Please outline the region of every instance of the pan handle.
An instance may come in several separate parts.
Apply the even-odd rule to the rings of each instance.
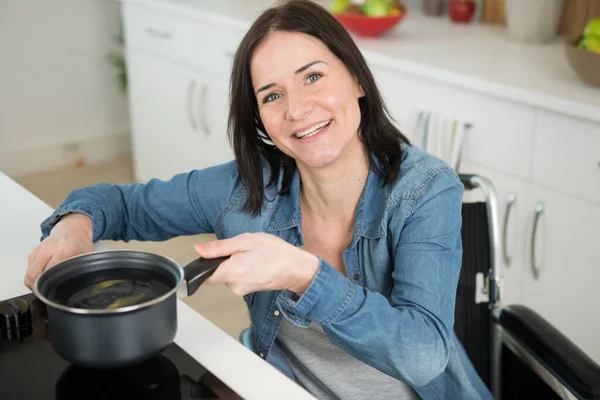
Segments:
[[[224,257],[212,258],[210,259],[198,257],[186,265],[184,268],[185,285],[187,286],[187,291],[186,296],[190,296],[194,294],[205,280],[209,278],[212,274],[222,262],[230,257]]]

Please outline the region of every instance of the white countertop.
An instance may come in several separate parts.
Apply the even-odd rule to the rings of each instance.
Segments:
[[[311,395],[265,361],[247,349],[240,343],[217,327],[182,301],[178,299],[178,329],[174,342],[211,372],[245,399],[314,399]],[[29,253],[40,241],[40,223],[54,210],[0,171],[0,300],[30,293],[23,283]]]
[[[370,63],[399,72],[399,80],[403,74],[415,76],[509,100],[593,121],[600,122],[600,89],[584,84],[567,63],[562,37],[550,44],[536,45],[523,44],[509,40],[503,27],[479,23],[467,25],[455,25],[446,18],[425,17],[417,10],[409,10],[407,17],[387,35],[374,39],[355,38],[357,43]],[[191,18],[245,31],[260,13],[276,1],[268,0],[120,0],[125,2],[147,4]],[[329,6],[331,0],[317,0],[321,5]]]

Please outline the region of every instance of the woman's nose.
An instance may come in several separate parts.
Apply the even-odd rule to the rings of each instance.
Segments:
[[[296,94],[288,93],[287,97],[288,103],[287,115],[289,120],[301,120],[313,109],[312,103],[308,97],[300,94]]]

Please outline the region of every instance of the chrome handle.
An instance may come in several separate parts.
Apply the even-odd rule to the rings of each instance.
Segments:
[[[156,37],[162,39],[170,39],[172,36],[172,32],[168,31],[159,30],[153,27],[149,26],[148,26],[145,31],[148,35]]]
[[[193,107],[193,103],[194,95],[196,87],[196,83],[194,79],[191,79],[188,85],[186,105],[187,110],[187,115],[191,128],[195,131],[197,131],[198,127],[197,123],[194,117]]]
[[[540,273],[540,269],[536,262],[535,255],[536,241],[537,229],[540,216],[545,209],[544,203],[539,203],[536,205],[535,212],[534,223],[533,225],[531,243],[531,266],[534,278],[537,279]]]
[[[516,200],[516,195],[513,193],[509,193],[507,200],[506,211],[504,216],[503,231],[503,256],[504,262],[506,266],[510,266],[511,259],[508,253],[507,245],[508,227],[509,216],[513,205]]]
[[[205,105],[208,92],[208,86],[204,84],[201,90],[200,100],[201,104],[202,116],[201,122],[203,131],[204,131],[205,135],[210,135],[210,127],[207,122],[206,117],[206,110],[207,112]]]

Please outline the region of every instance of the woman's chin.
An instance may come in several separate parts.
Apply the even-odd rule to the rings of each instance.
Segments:
[[[330,153],[310,154],[305,157],[297,158],[296,160],[301,163],[310,168],[322,168],[332,164],[338,159],[338,152],[332,152]]]

